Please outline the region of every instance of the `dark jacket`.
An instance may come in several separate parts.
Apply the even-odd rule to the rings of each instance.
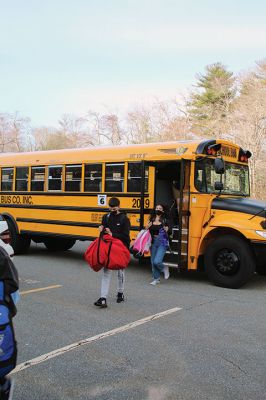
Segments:
[[[4,282],[5,294],[5,300],[11,312],[12,318],[16,313],[16,307],[12,299],[11,294],[19,289],[19,282],[18,273],[12,261],[6,251],[0,246],[0,280]]]
[[[103,226],[110,229],[114,238],[116,238],[120,240],[129,248],[130,242],[130,222],[128,218],[124,213],[120,213],[116,214],[108,213],[103,216],[102,223]]]

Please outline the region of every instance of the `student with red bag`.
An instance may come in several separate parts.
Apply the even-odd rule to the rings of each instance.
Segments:
[[[118,198],[112,197],[109,201],[109,205],[110,213],[103,215],[102,223],[99,228],[100,232],[118,239],[121,241],[121,246],[125,246],[128,250],[130,243],[130,222],[128,218],[124,213],[120,212],[120,202]],[[93,305],[98,306],[101,308],[107,308],[107,297],[109,292],[112,270],[105,267],[103,269],[101,285],[101,297]],[[124,269],[127,265],[122,268],[117,270],[117,275],[118,279],[117,286],[118,290],[117,297],[117,303],[124,302],[124,288],[125,276]]]

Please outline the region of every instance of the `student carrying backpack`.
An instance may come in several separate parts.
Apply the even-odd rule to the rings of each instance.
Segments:
[[[124,271],[130,260],[129,246],[130,242],[130,222],[128,218],[124,213],[120,212],[120,202],[118,198],[113,197],[108,201],[110,212],[104,215],[99,230],[109,242],[112,238],[116,239],[116,250],[113,248],[113,257],[120,252],[126,253],[128,255],[125,259],[125,265],[121,266],[117,270],[117,303],[120,303],[124,301],[124,289],[125,275]],[[107,299],[111,279],[112,269],[105,266],[103,269],[101,285],[101,297],[93,305],[103,308],[107,308]],[[120,242],[118,249],[117,246],[117,242]],[[111,238],[107,237],[111,235]],[[111,247],[110,250],[112,253]],[[111,259],[112,255],[110,255]]]
[[[16,307],[16,303],[19,297],[18,287],[19,287],[17,270],[9,256],[4,249],[0,246],[0,400],[11,400],[13,387],[12,380],[7,375],[16,367],[17,353],[17,348],[14,331],[12,320],[17,311]]]

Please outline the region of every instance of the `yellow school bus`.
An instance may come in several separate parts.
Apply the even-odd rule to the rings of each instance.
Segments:
[[[210,280],[221,287],[238,288],[248,281],[254,273],[266,275],[266,202],[250,199],[248,160],[252,153],[228,141],[211,139],[205,140],[182,141],[123,146],[99,147],[10,154],[1,154],[0,159],[1,188],[0,203],[0,211],[7,220],[15,253],[21,253],[28,250],[31,240],[44,243],[48,250],[69,250],[77,240],[91,240],[98,236],[98,228],[104,213],[108,212],[108,199],[114,195],[120,199],[122,211],[126,212],[131,222],[131,240],[135,238],[137,233],[146,223],[151,211],[158,202],[168,205],[172,216],[172,226],[171,243],[164,260],[166,264],[181,271],[205,269]]]

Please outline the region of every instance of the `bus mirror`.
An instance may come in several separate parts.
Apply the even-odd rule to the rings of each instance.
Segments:
[[[215,172],[218,174],[224,174],[225,170],[225,166],[224,161],[222,158],[216,158],[214,162]]]
[[[223,182],[220,182],[219,181],[215,182],[215,184],[214,189],[218,191],[222,191],[224,187]]]

